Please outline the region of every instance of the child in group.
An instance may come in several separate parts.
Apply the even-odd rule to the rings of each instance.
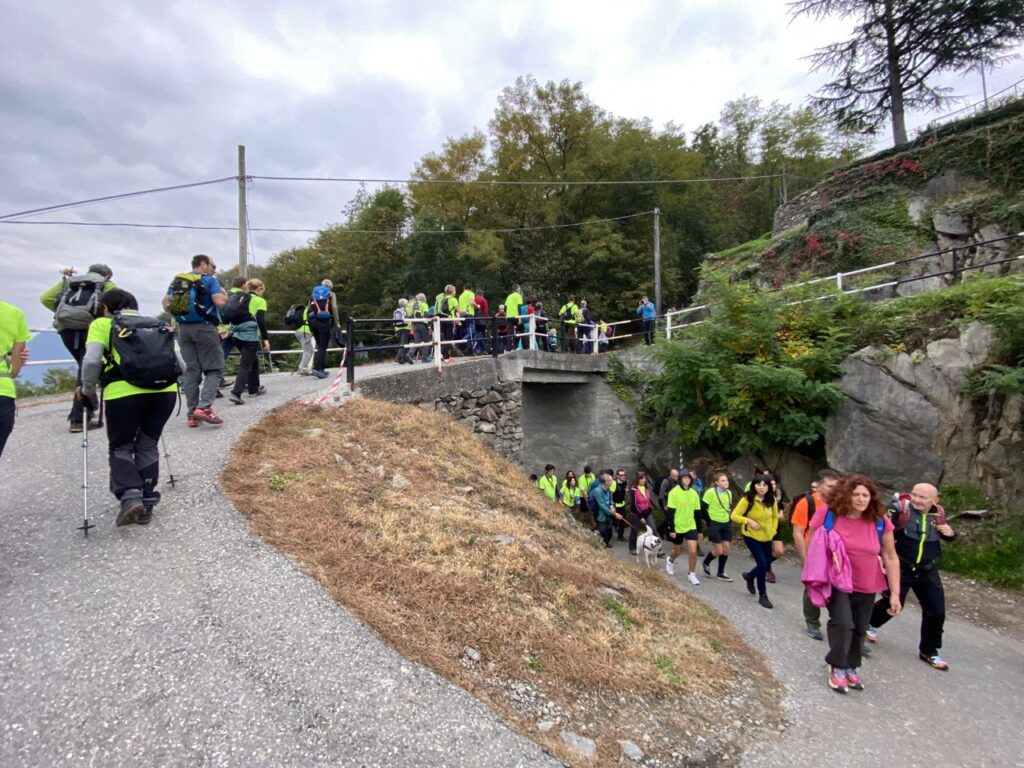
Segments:
[[[685,540],[688,550],[688,582],[695,586],[700,584],[695,572],[697,560],[697,534],[696,515],[701,507],[701,499],[692,487],[692,479],[689,474],[682,474],[677,485],[669,491],[666,506],[672,522],[668,529],[670,539],[673,543],[673,549],[666,563],[666,571],[670,576],[674,574],[676,560],[682,552],[683,543]]]

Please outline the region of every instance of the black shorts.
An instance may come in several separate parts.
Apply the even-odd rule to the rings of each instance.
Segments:
[[[783,541],[781,529],[780,527],[776,532],[772,539],[772,541],[777,541],[781,542]]]
[[[674,544],[680,543],[683,541],[698,541],[698,531],[695,529],[683,533],[677,532],[674,539],[668,537],[667,541]]]
[[[709,540],[713,543],[731,542],[733,538],[733,526],[731,522],[717,522],[712,520],[709,523],[707,535]]]

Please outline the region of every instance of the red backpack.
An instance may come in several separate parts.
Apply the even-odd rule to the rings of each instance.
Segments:
[[[890,517],[894,526],[897,530],[905,527],[911,516],[912,510],[909,493],[894,494],[892,506],[896,514]],[[937,524],[942,525],[947,524],[947,517],[941,505],[936,504]]]

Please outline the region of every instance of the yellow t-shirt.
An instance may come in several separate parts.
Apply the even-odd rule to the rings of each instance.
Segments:
[[[31,337],[24,315],[20,309],[6,302],[0,301],[0,356],[0,372],[10,372],[11,366],[7,358],[14,344],[20,342],[28,342]],[[16,388],[14,379],[3,375],[0,379],[0,396],[16,398]]]
[[[91,343],[101,343],[105,351],[104,362],[104,371],[109,370],[120,360],[116,350],[111,350],[110,345],[111,325],[112,321],[110,317],[102,317],[96,319],[90,324],[86,341],[87,346]],[[152,394],[156,392],[178,392],[177,382],[157,390],[140,388],[123,380],[118,380],[111,382],[103,388],[103,400],[114,400],[129,396],[143,394]],[[113,356],[113,364],[109,356]]]
[[[731,515],[733,521],[742,524],[742,535],[763,542],[770,541],[774,536],[778,528],[778,503],[774,501],[771,507],[767,507],[763,502],[755,497],[749,506],[745,495],[737,504]],[[748,525],[748,521],[754,521],[760,525],[760,530],[753,530]]]
[[[673,525],[675,533],[684,533],[696,529],[696,513],[700,508],[700,497],[692,487],[684,489],[680,484],[671,489],[666,500],[666,506],[674,511]]]

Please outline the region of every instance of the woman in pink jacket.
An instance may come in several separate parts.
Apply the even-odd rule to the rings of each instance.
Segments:
[[[855,474],[840,479],[829,495],[830,511],[819,507],[808,525],[813,530],[824,526],[828,513],[832,512],[832,531],[841,537],[851,566],[852,593],[833,589],[828,603],[829,617],[827,628],[829,651],[825,658],[829,668],[828,684],[836,692],[846,694],[848,689],[864,690],[858,671],[861,661],[861,650],[876,594],[888,588],[892,595],[887,613],[894,616],[900,613],[899,587],[900,571],[894,544],[893,527],[885,513],[877,488],[871,479],[863,475]]]

